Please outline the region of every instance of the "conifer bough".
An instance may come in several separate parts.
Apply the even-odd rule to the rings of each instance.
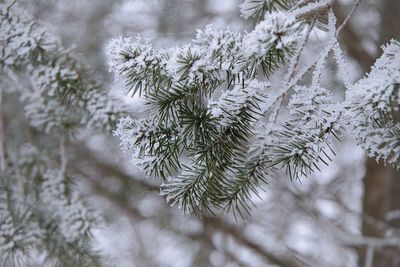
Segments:
[[[331,9],[331,1],[298,1],[246,0],[240,6],[243,18],[256,20],[257,24],[252,31],[243,33],[234,32],[229,29],[217,29],[212,26],[199,30],[193,42],[178,48],[164,49],[154,49],[149,40],[119,37],[113,40],[108,47],[109,66],[116,78],[125,81],[125,91],[132,91],[145,99],[149,112],[147,117],[138,119],[127,117],[120,121],[114,134],[121,138],[123,149],[132,154],[133,162],[139,166],[150,176],[158,176],[165,180],[161,193],[186,213],[197,211],[232,210],[242,215],[252,207],[251,199],[276,171],[283,168],[291,179],[299,179],[319,169],[320,164],[328,164],[334,156],[333,139],[339,139],[343,130],[353,135],[370,156],[399,168],[400,162],[399,123],[392,117],[399,107],[400,49],[398,40],[383,47],[384,53],[367,76],[356,83],[352,83],[337,37],[340,31],[336,26],[336,19]],[[327,20],[323,28],[328,31],[329,40],[317,59],[304,71],[294,74],[301,53],[316,22],[321,25]],[[329,54],[334,54],[346,90],[346,97],[342,102],[334,99],[330,90],[321,86],[320,79]],[[289,76],[278,91],[271,88],[267,79],[287,62],[291,67]],[[281,107],[285,94],[291,94],[287,107],[289,116],[278,121],[274,118]],[[312,71],[312,83],[307,86],[298,85],[307,71]]]
[[[4,113],[0,113],[1,121],[0,218],[0,266],[17,266],[25,260],[38,255],[53,266],[102,266],[104,262],[99,254],[92,249],[91,238],[93,228],[99,225],[101,218],[95,210],[88,205],[73,186],[73,179],[67,171],[68,158],[66,151],[66,144],[74,134],[87,125],[101,129],[112,130],[115,122],[123,111],[116,100],[109,97],[102,89],[99,83],[95,82],[87,68],[72,52],[62,47],[59,41],[22,8],[17,1],[0,1],[0,60],[1,108],[7,104],[8,109],[12,108],[8,101],[19,105],[12,117],[7,123],[17,123],[17,127],[6,125],[3,119]]]

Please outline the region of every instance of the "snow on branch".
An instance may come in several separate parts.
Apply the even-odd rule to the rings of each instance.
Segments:
[[[52,130],[59,131],[79,127],[87,124],[109,129],[113,126],[122,109],[113,104],[113,100],[102,91],[100,85],[93,80],[89,78],[89,72],[85,65],[70,52],[62,47],[57,39],[47,31],[45,27],[40,25],[28,14],[22,11],[17,4],[12,4],[7,1],[2,6],[2,10],[0,14],[0,42],[2,46],[0,60],[2,71],[6,74],[12,72],[18,76],[27,76],[30,80],[30,84],[16,89],[24,106],[25,112],[34,127],[47,132]],[[70,111],[80,109],[84,115],[76,116]],[[97,100],[95,104],[92,100]]]
[[[346,93],[347,115],[350,129],[356,138],[358,142],[367,152],[369,156],[388,163],[398,168],[400,167],[400,123],[398,119],[398,115],[400,103],[400,41],[393,40],[388,44],[382,47],[383,53],[373,66],[371,72],[364,78],[354,84]]]
[[[226,210],[242,215],[249,212],[252,206],[251,197],[258,194],[258,189],[280,170],[284,170],[292,180],[311,175],[320,168],[320,164],[328,164],[335,155],[334,144],[345,130],[353,133],[370,155],[399,167],[399,123],[396,119],[399,105],[399,43],[394,41],[384,48],[384,54],[377,62],[369,75],[353,84],[337,35],[348,20],[337,28],[331,0],[311,1],[247,0],[240,6],[243,18],[254,18],[258,21],[253,30],[242,33],[234,32],[229,29],[217,29],[210,25],[198,31],[194,41],[181,47],[154,50],[149,40],[122,38],[113,39],[108,49],[110,70],[126,83],[124,90],[135,90],[145,99],[149,116],[143,119],[130,118],[121,120],[115,134],[121,138],[121,146],[130,150],[135,162],[139,162],[148,175],[155,175],[166,179],[161,191],[169,201],[186,213],[202,211]],[[309,36],[315,25],[322,25],[328,32],[327,44],[306,67],[296,73],[296,68]],[[332,53],[347,92],[345,102],[335,100],[329,88],[324,88],[321,79],[327,60]],[[269,86],[268,77],[289,61],[289,72],[278,91]],[[286,116],[269,123],[265,116],[271,114],[276,105],[282,106],[284,97],[292,94],[286,108]],[[299,85],[305,75],[312,71],[311,85]],[[348,17],[353,14],[360,2],[356,2]]]
[[[5,89],[19,100],[28,122],[38,133],[26,140],[18,140],[14,150],[7,151],[7,167],[0,172],[0,196],[2,204],[0,210],[0,264],[17,263],[20,257],[29,256],[32,251],[41,251],[48,261],[54,265],[73,266],[100,266],[99,255],[90,248],[91,231],[98,223],[99,217],[89,205],[79,197],[66,170],[65,143],[70,135],[82,128],[92,126],[110,130],[125,109],[116,100],[107,95],[98,82],[94,80],[87,66],[69,50],[65,49],[55,37],[29,14],[15,1],[2,1],[0,5],[0,61],[1,83],[9,78],[15,82],[15,87]],[[62,147],[58,148],[53,141],[61,136]],[[59,158],[57,150],[61,150],[61,163],[54,159]],[[34,136],[40,136],[40,141]]]

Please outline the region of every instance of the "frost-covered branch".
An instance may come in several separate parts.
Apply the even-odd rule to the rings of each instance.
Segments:
[[[400,167],[400,123],[395,114],[399,111],[400,101],[400,42],[394,40],[383,47],[383,55],[376,62],[373,66],[371,71],[367,76],[356,83],[346,92],[347,106],[347,115],[350,129],[356,138],[360,146],[364,148],[369,156],[386,162],[396,167]]]
[[[133,151],[133,161],[140,164],[146,172],[167,179],[161,191],[172,203],[177,205],[185,212],[220,209],[247,213],[252,205],[252,197],[258,194],[259,187],[283,169],[291,179],[295,180],[319,170],[319,164],[328,164],[335,155],[334,142],[339,139],[343,131],[353,132],[370,155],[398,166],[398,123],[393,116],[399,105],[397,56],[398,42],[394,41],[385,50],[385,66],[378,60],[372,72],[359,82],[353,82],[338,39],[340,33],[361,2],[357,0],[344,22],[337,28],[335,15],[332,10],[333,1],[247,0],[240,5],[242,17],[258,21],[251,32],[239,33],[207,26],[204,30],[199,30],[192,43],[180,47],[168,49],[154,49],[149,40],[124,38],[120,37],[112,41],[108,49],[109,64],[116,77],[126,82],[125,90],[137,92],[145,99],[149,113],[148,118],[138,120],[130,118],[121,121],[115,133],[121,138],[123,146]],[[347,92],[346,101],[337,101],[321,82],[327,60],[332,53]],[[316,27],[328,31],[326,43],[313,60],[296,73],[296,69],[309,37]],[[289,61],[287,76],[277,91],[269,87],[268,78]],[[282,106],[285,95],[292,95],[286,107],[288,115],[268,123],[265,114],[274,117],[274,108]],[[305,75],[312,72],[310,85],[300,85]]]
[[[39,250],[50,264],[64,266],[100,266],[102,262],[97,252],[93,251],[90,243],[92,230],[99,222],[99,216],[79,195],[73,184],[73,177],[67,176],[66,144],[71,135],[88,126],[94,126],[100,129],[111,129],[120,115],[124,112],[122,105],[102,90],[100,83],[95,80],[85,64],[69,50],[65,49],[55,37],[29,14],[15,1],[3,1],[0,5],[0,59],[2,108],[5,101],[16,99],[17,103],[24,112],[25,118],[16,115],[13,119],[23,129],[25,121],[29,123],[27,132],[35,133],[27,138],[23,136],[21,140],[11,135],[7,140],[8,147],[2,146],[2,165],[5,165],[4,156],[7,152],[7,168],[2,168],[0,175],[0,196],[1,200],[0,217],[0,265],[15,264]],[[10,86],[9,80],[16,84]],[[3,128],[1,134],[8,130]]]

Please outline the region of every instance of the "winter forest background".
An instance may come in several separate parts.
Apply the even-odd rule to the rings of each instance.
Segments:
[[[400,267],[400,176],[396,168],[400,167],[400,129],[399,122],[400,90],[400,17],[400,1],[394,0],[298,0],[64,0],[0,1],[0,266],[115,266],[119,267],[186,266],[277,266],[288,267],[321,266]]]

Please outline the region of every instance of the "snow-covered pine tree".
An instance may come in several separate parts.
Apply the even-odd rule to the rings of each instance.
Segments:
[[[124,91],[140,95],[146,102],[148,109],[147,116],[139,118],[126,117],[120,120],[115,134],[121,138],[122,148],[132,154],[133,162],[142,168],[147,175],[160,177],[166,180],[162,187],[162,192],[172,204],[176,204],[185,213],[222,210],[232,210],[242,215],[251,208],[253,195],[280,169],[284,169],[291,179],[299,179],[319,169],[319,164],[328,164],[335,154],[332,140],[339,139],[342,132],[353,134],[361,147],[365,149],[369,156],[400,168],[400,124],[394,114],[398,112],[400,101],[400,43],[395,40],[383,47],[383,54],[377,61],[369,74],[359,81],[352,82],[339,42],[340,32],[361,1],[354,1],[354,7],[344,22],[338,26],[332,8],[333,0],[246,0],[240,6],[243,18],[255,21],[254,30],[242,33],[234,32],[229,29],[217,29],[211,26],[197,32],[196,38],[188,45],[167,49],[154,49],[148,39],[119,37],[113,40],[108,47],[109,66],[117,79],[125,82]],[[322,87],[321,78],[325,64],[330,54],[335,59],[346,90],[345,100],[337,102],[332,96],[331,89]],[[314,59],[302,69],[297,70],[299,61],[309,36],[317,28],[326,30],[330,38]],[[271,86],[268,78],[284,66],[288,66],[287,75],[278,86]],[[311,83],[304,86],[303,78],[310,72],[312,77]],[[284,108],[289,116],[279,116]]]
[[[79,57],[63,47],[57,39],[20,6],[17,1],[0,1],[0,72],[1,97],[0,106],[0,153],[1,159],[0,182],[0,266],[15,266],[31,255],[39,255],[54,266],[102,266],[102,259],[91,247],[90,240],[92,228],[98,223],[101,217],[81,198],[74,187],[73,178],[67,172],[68,157],[66,151],[67,144],[79,130],[89,125],[98,129],[109,130],[114,127],[115,122],[123,111],[120,105],[103,91],[101,83],[88,69]],[[8,118],[12,114],[12,120],[5,121],[6,113]],[[9,103],[16,103],[16,109]]]

